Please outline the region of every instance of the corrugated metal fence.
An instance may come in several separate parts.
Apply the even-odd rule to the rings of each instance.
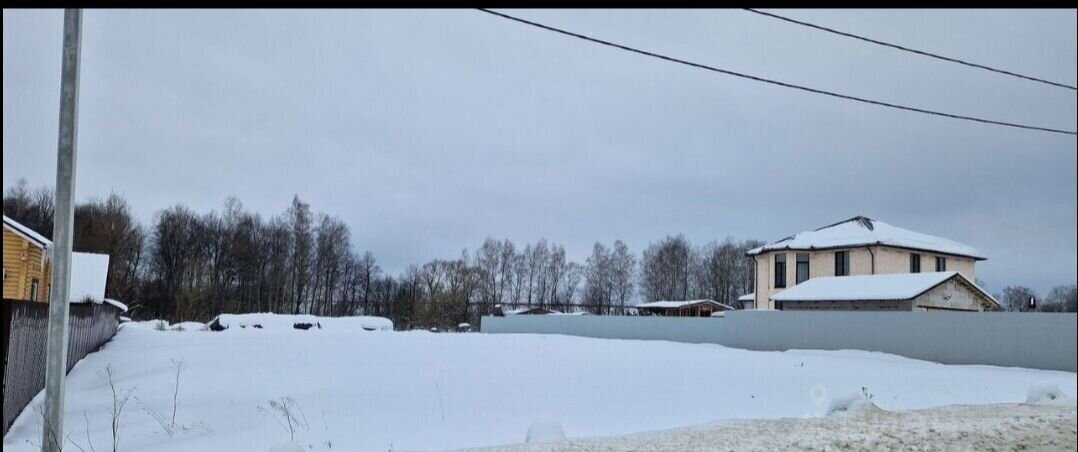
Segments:
[[[853,349],[888,353],[947,364],[980,364],[1075,372],[1078,368],[1078,317],[1073,313],[1039,313],[999,312],[972,313],[950,312],[813,311],[771,311],[737,310],[726,311],[723,317],[599,316],[523,315],[482,318],[481,331],[487,333],[561,334],[601,338],[659,340],[695,343],[715,343],[730,347],[764,351],[781,351],[795,349],[834,350]]]
[[[46,335],[48,319],[48,303],[4,299],[2,303],[2,321],[3,377],[3,434],[22,410],[44,386],[46,350]],[[118,324],[119,309],[107,304],[97,305],[73,304],[70,307],[67,367],[68,372],[82,358],[99,348],[115,334]]]

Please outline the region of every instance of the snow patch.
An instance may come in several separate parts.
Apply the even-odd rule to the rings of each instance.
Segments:
[[[282,442],[276,444],[269,449],[268,452],[305,452],[304,448],[300,445],[293,442]]]
[[[109,298],[105,298],[103,301],[106,303],[115,307],[123,312],[127,312],[129,307],[125,304],[117,300]]]
[[[552,420],[536,420],[530,426],[526,434],[525,443],[543,443],[561,441],[566,439],[563,429],[560,422]]]
[[[871,399],[861,392],[849,392],[838,394],[832,397],[825,413],[826,416],[832,416],[843,417],[875,411],[881,411],[879,407],[872,402]]]
[[[208,329],[206,324],[199,322],[187,321],[189,322],[181,322],[170,326],[168,330],[175,331],[204,331]]]
[[[1049,383],[1032,384],[1027,391],[1026,403],[1035,404],[1060,404],[1066,401],[1068,398],[1057,385]]]

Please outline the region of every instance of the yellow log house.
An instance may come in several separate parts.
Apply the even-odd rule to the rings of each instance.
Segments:
[[[3,220],[3,298],[44,302],[48,301],[51,272],[51,255],[52,241],[4,215]]]

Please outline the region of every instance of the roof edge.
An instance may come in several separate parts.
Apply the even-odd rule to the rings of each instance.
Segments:
[[[746,252],[745,256],[757,256],[768,252],[783,251],[822,251],[861,248],[866,248],[876,246],[931,253],[947,256],[960,257],[972,259],[976,261],[986,261],[987,257],[982,256],[939,251],[930,249],[888,244],[876,241],[868,243],[837,246],[820,247],[797,248],[786,246],[786,247],[766,249],[768,245],[755,248]]]
[[[40,235],[28,227],[4,215],[3,218],[4,225],[9,227],[15,234],[29,241],[39,244],[45,249],[51,249],[53,243],[45,237],[35,237],[35,235],[40,236]]]
[[[961,273],[956,271],[940,272],[941,273],[950,273],[950,275],[942,279],[938,282],[910,297],[904,298],[887,297],[887,298],[830,300],[822,299],[781,300],[776,300],[783,302],[808,302],[831,301],[900,301],[912,300],[917,298],[947,282],[957,278],[960,282],[968,287],[975,292],[980,294],[994,304],[998,308],[1002,305],[990,294],[982,288],[967,278]],[[862,276],[874,276],[895,275],[893,274],[882,274],[878,275],[859,275]]]
[[[650,302],[638,304],[633,306],[635,308],[661,308],[658,306],[647,306],[648,304],[655,303],[683,302],[686,303],[678,308],[702,304],[714,304],[722,306],[731,310],[736,310],[733,306],[710,299],[701,299],[699,300],[658,300]]]

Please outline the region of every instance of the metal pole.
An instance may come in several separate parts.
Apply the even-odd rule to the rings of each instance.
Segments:
[[[44,421],[41,448],[42,452],[60,452],[63,448],[64,377],[66,373],[68,336],[69,291],[73,234],[74,196],[75,189],[78,98],[82,13],[81,9],[65,9],[64,17],[57,170],[52,257],[53,265],[50,289],[45,392]]]

